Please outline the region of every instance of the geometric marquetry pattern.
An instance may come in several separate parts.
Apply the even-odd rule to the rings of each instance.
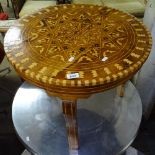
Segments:
[[[43,9],[38,12],[20,19],[18,23],[7,32],[5,39],[5,50],[9,59],[21,76],[37,85],[57,94],[61,92],[67,94],[67,89],[74,88],[72,92],[75,96],[76,93],[85,95],[111,88],[129,79],[140,68],[147,58],[151,50],[151,38],[150,34],[143,24],[134,17],[118,10],[104,6],[82,5],[60,5],[58,6],[53,6]],[[79,76],[72,79],[67,78],[69,74],[73,74],[78,72]]]

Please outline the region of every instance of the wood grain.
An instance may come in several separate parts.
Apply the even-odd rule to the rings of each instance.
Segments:
[[[79,148],[78,133],[77,118],[76,119],[77,115],[77,105],[76,101],[71,101],[72,100],[68,101],[63,101],[62,106],[63,104],[63,113],[65,118],[67,131],[68,135],[68,139],[69,145],[70,150],[78,150]]]
[[[75,100],[78,98],[86,98],[92,94],[106,90],[121,84],[131,78],[141,67],[148,57],[151,50],[152,42],[150,34],[143,24],[134,17],[118,10],[104,6],[84,5],[58,5],[45,8],[36,13],[21,18],[15,26],[9,29],[6,35],[4,43],[8,59],[10,61],[22,78],[42,88],[46,89],[49,94],[61,97],[61,98],[66,100],[71,99]],[[68,80],[67,75],[77,73],[80,76]]]

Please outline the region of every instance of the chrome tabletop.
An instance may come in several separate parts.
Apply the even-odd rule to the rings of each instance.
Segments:
[[[59,98],[55,97],[48,96],[44,90],[26,82],[19,88],[16,94],[14,100],[12,110],[13,122],[17,133],[22,141],[31,152],[38,155],[67,155],[71,154],[82,155],[112,155],[121,154],[131,143],[134,139],[138,130],[140,123],[142,114],[142,110],[141,101],[138,93],[132,83],[128,82],[125,87],[125,96],[122,98],[118,97],[116,92],[116,88],[100,93],[93,95],[87,99],[82,99],[78,100],[78,110],[77,114],[80,149],[77,151],[69,152],[66,132],[65,121],[63,115],[61,106],[62,102]]]

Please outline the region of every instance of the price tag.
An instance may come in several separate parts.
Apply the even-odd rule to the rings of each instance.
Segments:
[[[79,78],[80,77],[79,73],[69,73],[71,74],[67,74],[67,79],[72,79]]]

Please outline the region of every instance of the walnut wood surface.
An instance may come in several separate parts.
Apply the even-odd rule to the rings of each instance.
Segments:
[[[70,150],[75,150],[79,149],[78,133],[77,118],[77,105],[76,101],[63,101],[62,105],[63,107],[63,113],[65,118],[68,138],[68,141]]]
[[[141,67],[147,58],[151,50],[151,38],[150,34],[146,29],[143,24],[134,17],[123,12],[104,6],[82,5],[60,5],[58,6],[53,6],[45,8],[34,14],[21,18],[15,26],[9,29],[5,38],[5,49],[8,58],[17,71],[24,79],[29,81],[38,86],[47,90],[49,94],[55,95],[65,99],[73,99],[87,97],[91,94],[109,89],[123,83],[132,77]],[[67,79],[67,74],[71,73],[78,73],[80,78],[71,79]]]

